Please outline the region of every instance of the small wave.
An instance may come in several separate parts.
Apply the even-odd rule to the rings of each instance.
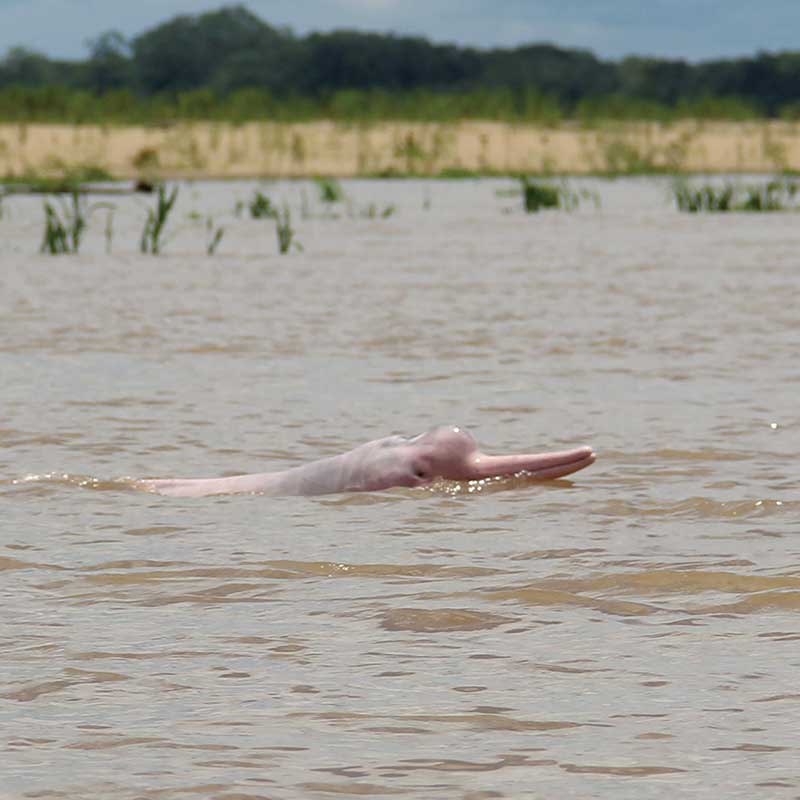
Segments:
[[[542,581],[540,585],[553,589],[572,592],[590,592],[619,591],[640,594],[655,594],[672,593],[691,594],[712,591],[723,593],[745,594],[784,589],[800,589],[800,577],[753,575],[745,575],[729,572],[665,570],[611,574],[585,579],[551,579]]]
[[[745,575],[727,572],[665,570],[659,571],[603,575],[591,578],[555,578],[511,588],[482,590],[469,595],[486,597],[499,601],[534,606],[569,606],[586,608],[617,616],[645,616],[663,613],[684,613],[693,616],[724,614],[738,615],[776,611],[792,611],[800,609],[800,578],[792,576]],[[679,596],[679,601],[704,593],[738,595],[730,602],[710,602],[703,604],[675,606],[666,600],[667,596]],[[658,603],[623,599],[608,595],[619,593],[660,597]]]
[[[766,591],[751,595],[732,603],[715,604],[688,609],[691,614],[713,615],[720,614],[742,615],[770,611],[790,611],[795,612],[800,610],[800,591]]]
[[[516,621],[515,618],[484,612],[467,609],[451,608],[435,609],[395,608],[384,612],[381,625],[385,630],[394,631],[431,632],[449,632],[487,630]]]
[[[514,732],[563,730],[584,727],[607,727],[594,723],[582,723],[565,720],[533,720],[513,718],[500,713],[494,713],[483,711],[450,714],[444,713],[390,714],[376,714],[342,711],[311,712],[299,711],[288,714],[292,718],[311,718],[337,725],[349,726],[354,723],[388,720],[398,723],[414,722],[439,723],[462,726],[474,731],[510,731]]]
[[[620,499],[606,501],[588,510],[591,514],[614,517],[656,517],[667,518],[672,517],[702,519],[726,519],[760,517],[788,512],[796,515],[800,510],[800,501],[786,501],[767,498],[750,500],[720,501],[704,497],[692,497],[670,503],[657,504],[637,503]]]
[[[68,667],[64,669],[64,678],[35,683],[26,683],[22,686],[6,692],[0,696],[7,700],[22,702],[28,702],[36,700],[40,696],[59,692],[78,684],[115,682],[128,680],[129,676],[120,673],[91,671]]]

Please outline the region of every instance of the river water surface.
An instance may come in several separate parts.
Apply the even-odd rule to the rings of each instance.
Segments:
[[[0,226],[0,798],[264,798],[407,797],[421,800],[499,798],[799,797],[800,793],[800,503],[797,456],[800,449],[800,221],[796,214],[681,215],[672,206],[666,182],[642,179],[580,184],[598,193],[601,207],[525,216],[507,181],[345,182],[349,203],[326,210],[311,184],[273,184],[264,190],[291,205],[301,251],[277,255],[274,222],[232,213],[257,187],[256,183],[182,184],[163,256],[140,255],[137,241],[151,198],[116,197],[110,254],[106,252],[106,209],[95,209],[80,256],[37,255],[43,224],[41,198],[8,197]],[[117,478],[149,476],[211,476],[285,468],[395,432],[411,436],[439,423],[463,424],[489,453],[557,449],[592,444],[598,463],[566,480],[535,484],[518,480],[313,498],[242,496],[178,500],[135,491]],[[216,254],[206,255],[206,216],[226,229]]]

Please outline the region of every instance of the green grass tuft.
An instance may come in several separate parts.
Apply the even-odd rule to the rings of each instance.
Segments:
[[[275,219],[277,216],[277,211],[272,202],[268,196],[259,191],[255,191],[253,197],[250,201],[248,207],[252,218],[270,218]]]
[[[292,246],[301,251],[302,247],[294,238],[296,233],[291,224],[291,214],[288,206],[284,204],[281,210],[278,211],[275,217],[276,223],[276,229],[279,251],[282,255],[288,253]]]
[[[685,179],[676,180],[672,187],[673,195],[678,209],[688,213],[711,212],[760,212],[797,210],[798,183],[786,177],[778,177],[761,184],[747,184],[743,185],[727,182],[721,186],[710,183],[698,186],[691,184]]]
[[[599,207],[600,203],[598,193],[587,190],[575,191],[564,181],[557,185],[547,182],[535,181],[527,176],[522,176],[520,180],[525,209],[527,213],[534,213],[545,208],[558,208],[563,210],[572,211],[578,208],[582,200],[594,202],[595,207]]]
[[[48,201],[44,201],[45,221],[45,229],[40,252],[54,255],[78,252],[87,223],[88,210],[85,198],[77,192],[73,192],[71,196],[71,204],[59,199],[60,208]]]
[[[147,215],[140,242],[140,249],[141,253],[159,254],[163,245],[162,237],[168,218],[177,198],[178,188],[174,187],[168,195],[165,185],[160,183],[157,188],[156,207],[148,210]]]
[[[558,208],[560,205],[560,194],[558,188],[548,184],[536,182],[526,176],[521,178],[524,203],[526,212],[533,213],[538,211],[543,208]]]
[[[321,202],[325,204],[329,205],[343,201],[345,196],[342,187],[337,179],[320,177],[315,180],[319,193]]]

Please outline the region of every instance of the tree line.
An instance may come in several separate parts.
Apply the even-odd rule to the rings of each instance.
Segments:
[[[800,52],[760,53],[752,57],[695,63],[633,56],[616,62],[599,59],[590,51],[540,44],[483,50],[431,42],[423,38],[343,30],[299,37],[290,30],[271,26],[240,4],[197,15],[180,15],[129,40],[111,30],[90,41],[86,60],[61,61],[21,47],[11,48],[0,62],[0,120],[28,120],[154,122],[175,119],[219,119],[242,121],[249,119],[437,119],[480,118],[555,122],[562,119],[673,119],[677,117],[730,118],[775,117],[800,118]]]

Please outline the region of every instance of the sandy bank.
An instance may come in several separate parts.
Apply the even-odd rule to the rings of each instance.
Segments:
[[[734,123],[683,122],[674,124],[632,123],[587,129],[568,124],[550,128],[502,123],[467,121],[448,124],[416,124],[386,123],[346,125],[328,122],[296,123],[184,123],[161,127],[132,127],[13,124],[0,125],[0,175],[55,172],[77,165],[99,166],[121,179],[146,174],[156,177],[268,177],[329,175],[342,177],[391,173],[434,175],[447,170],[513,173],[588,173],[669,170],[687,172],[771,172],[782,169],[800,170],[800,123],[769,121]]]

